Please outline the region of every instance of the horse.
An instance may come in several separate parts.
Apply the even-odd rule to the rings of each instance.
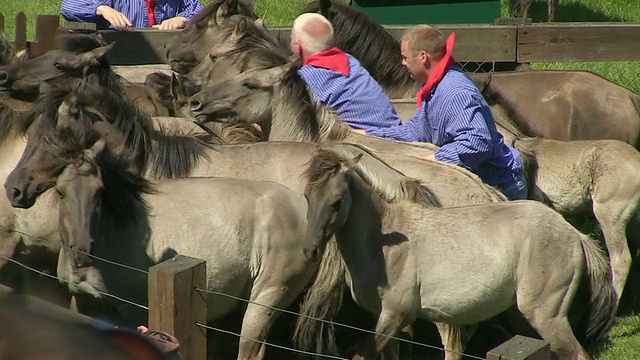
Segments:
[[[221,40],[223,35],[219,31],[219,27],[228,22],[234,23],[245,17],[252,19],[258,19],[253,9],[253,2],[244,0],[214,0],[193,17],[186,28],[179,32],[164,45],[165,54],[169,65],[175,72],[182,74],[187,74],[198,64],[204,60],[210,48]]]
[[[38,118],[29,126],[28,149],[4,184],[7,197],[18,206],[26,207],[34,203],[39,194],[51,193],[50,189],[61,169],[55,169],[45,177],[40,170],[40,179],[36,180],[30,174],[35,163],[45,164],[56,161],[42,148],[48,133],[63,123],[74,124],[74,128],[82,130],[84,126],[75,123],[89,122],[86,126],[106,118],[118,128],[125,140],[123,145],[129,152],[129,157],[142,161],[136,168],[143,169],[162,167],[167,161],[164,157],[174,152],[167,148],[170,144],[158,145],[149,150],[145,141],[141,145],[139,140],[154,136],[144,125],[144,118],[124,111],[127,107],[120,97],[112,97],[114,104],[110,103],[108,94],[96,94],[87,88],[66,98],[64,114],[76,113],[76,118],[60,117],[57,111]],[[363,147],[352,144],[336,143],[326,143],[318,144],[298,142],[264,142],[244,145],[220,145],[210,144],[193,155],[184,154],[175,159],[185,158],[185,174],[191,177],[195,173],[207,176],[222,176],[278,182],[301,194],[305,188],[301,177],[306,163],[319,146],[330,146],[348,151],[365,151]],[[496,201],[506,201],[506,197],[497,190],[487,186],[476,176],[453,165],[441,164],[420,159],[407,157],[398,163],[404,171],[421,176],[431,185],[443,205],[448,206]],[[370,159],[372,168],[381,160],[370,152],[364,161]],[[50,109],[61,108],[54,103],[44,107]],[[380,156],[393,158],[396,154],[380,153]],[[342,288],[339,283],[331,290],[340,292]],[[326,262],[331,260],[332,253],[328,251]],[[75,111],[67,111],[65,107],[75,107]],[[340,274],[339,267],[330,270]],[[137,122],[143,122],[143,125],[134,126]],[[310,311],[317,311],[312,305]]]
[[[640,153],[632,146],[619,140],[561,141],[538,138],[521,138],[515,140],[513,145],[521,154],[529,189],[528,198],[542,202],[568,218],[580,216],[584,217],[595,216],[604,236],[604,241],[608,250],[613,274],[613,282],[619,304],[632,264],[632,258],[629,248],[628,241],[640,244],[640,180],[634,176],[640,172]]]
[[[509,12],[517,18],[521,18],[526,19],[528,16],[529,9],[533,1],[534,0],[509,0],[508,4],[509,8]],[[552,22],[554,18],[556,5],[557,7],[558,0],[546,0],[547,4],[547,21]]]
[[[5,35],[1,30],[0,33],[0,66],[5,65],[12,63],[16,61],[16,53],[13,47]]]
[[[112,150],[106,147],[110,124],[96,121],[94,128],[101,135],[89,149],[85,148],[86,139],[65,139],[74,136],[61,129],[59,139],[51,139],[51,150],[59,161],[35,166],[45,168],[63,168],[54,186],[59,198],[58,202],[60,231],[62,243],[57,272],[59,278],[68,284],[72,292],[84,292],[101,299],[105,293],[123,296],[137,303],[146,303],[148,288],[146,275],[95,260],[87,254],[145,271],[151,266],[165,260],[168,253],[199,257],[207,262],[207,290],[243,298],[248,295],[249,302],[243,319],[238,359],[262,359],[265,351],[265,342],[270,327],[280,313],[271,311],[268,307],[287,308],[300,293],[315,273],[317,263],[306,260],[298,244],[304,234],[306,203],[301,195],[281,184],[232,178],[216,178],[198,177],[150,181],[129,170],[129,160],[119,152],[119,146]],[[212,321],[232,312],[245,302],[212,294],[207,297],[209,302],[207,320]],[[124,317],[143,321],[147,314],[143,313]],[[127,314],[131,308],[127,306],[121,313]],[[120,139],[109,143],[122,143]]]
[[[189,113],[199,124],[211,121],[235,123],[256,123],[261,126],[265,139],[272,141],[340,141],[361,144],[377,151],[395,152],[401,154],[423,157],[433,153],[437,147],[428,143],[411,143],[394,141],[363,135],[350,131],[348,126],[341,122],[333,110],[314,100],[311,90],[297,72],[300,63],[296,60],[280,66],[261,70],[248,70],[214,86],[203,88],[189,99]]]
[[[497,112],[508,114],[512,124],[528,137],[540,137],[557,140],[583,140],[616,139],[628,142],[636,147],[640,146],[640,95],[620,86],[593,72],[584,70],[529,70],[505,72],[469,74],[491,106],[494,117],[498,117]],[[400,44],[385,28],[357,9],[339,1],[319,0],[308,5],[302,12],[319,12],[331,22],[334,28],[334,45],[356,57],[378,82],[391,99],[414,98],[420,85],[411,79],[409,74],[401,64]]]
[[[360,155],[345,157],[335,152],[320,149],[305,171],[305,196],[308,200],[307,229],[303,247],[306,256],[313,259],[321,255],[333,234],[348,271],[348,283],[354,300],[377,318],[375,335],[371,335],[358,352],[359,358],[372,359],[388,345],[391,337],[417,317],[455,325],[469,324],[486,319],[515,305],[529,323],[551,346],[551,350],[562,359],[590,358],[575,336],[568,320],[568,312],[582,280],[588,280],[590,301],[585,333],[585,341],[597,340],[605,336],[613,324],[616,307],[616,295],[610,280],[610,271],[606,256],[594,240],[576,230],[560,214],[541,203],[527,200],[445,208],[433,208],[430,192],[415,179],[407,178],[393,186],[381,187],[369,179],[376,176],[358,166]]]

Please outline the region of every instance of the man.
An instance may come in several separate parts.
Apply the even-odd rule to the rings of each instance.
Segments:
[[[401,121],[392,104],[378,83],[373,79],[365,68],[352,56],[333,46],[333,28],[330,22],[320,14],[314,13],[305,13],[296,18],[292,27],[290,42],[292,52],[302,58],[303,66],[297,71],[312,90],[315,100],[334,110],[343,121],[353,128],[365,130],[370,130],[400,125]]]
[[[395,140],[412,142],[419,141],[430,142],[441,147],[427,159],[442,161],[465,167],[478,175],[486,183],[499,189],[511,200],[526,198],[527,190],[519,152],[504,143],[502,135],[497,132],[490,108],[470,78],[457,66],[451,55],[454,39],[454,33],[445,42],[445,37],[438,29],[425,25],[417,25],[407,30],[401,40],[402,63],[416,80],[425,83],[417,95],[418,110],[408,122],[388,128],[367,129],[366,134]]]
[[[155,27],[161,29],[179,29],[184,28],[191,17],[204,8],[198,0],[62,0],[61,13],[66,21],[89,22],[95,22],[98,29],[113,28],[119,30],[123,30],[129,27]]]

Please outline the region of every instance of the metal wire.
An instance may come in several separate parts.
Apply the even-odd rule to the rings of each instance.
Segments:
[[[349,360],[345,358],[331,355],[327,355],[318,353],[310,352],[270,343],[263,341],[258,340],[243,336],[234,332],[210,326],[206,325],[196,322],[196,325],[206,329],[212,330],[242,338],[269,346],[294,352],[306,355],[315,356],[319,356],[330,359]]]
[[[219,292],[197,288],[196,291],[222,296],[267,308],[271,310],[274,310],[293,315],[298,316],[325,323],[339,326],[375,335],[380,335],[399,341],[411,344],[447,352],[454,354],[467,356],[467,357],[479,360],[486,360],[483,358],[468,354],[445,349],[437,346],[422,343],[389,335],[376,333],[377,332],[345,324],[305,315],[292,311],[258,303],[250,300]]]
[[[4,256],[0,254],[0,259],[3,259],[13,263],[31,271],[36,273],[56,280],[65,282],[69,284],[71,283],[66,280],[58,278],[59,277],[44,272],[30,267],[15,260]],[[145,310],[148,311],[148,307],[134,302],[114,295],[96,290],[95,291],[101,295],[112,298],[114,299]]]
[[[101,261],[107,263],[138,272],[148,275],[147,271],[119,263],[99,257],[86,252],[80,251],[64,245],[57,241],[45,238],[32,235],[4,226],[0,225],[0,227],[11,232],[26,236],[30,238],[39,240],[58,245],[63,248],[73,251],[77,253],[82,254]]]

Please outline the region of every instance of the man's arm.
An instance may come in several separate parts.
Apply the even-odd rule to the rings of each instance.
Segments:
[[[86,22],[95,22],[98,17],[96,14],[96,10],[98,6],[105,5],[111,7],[112,5],[112,0],[63,0],[61,6],[61,14],[67,21]]]
[[[425,112],[419,109],[418,109],[409,121],[398,125],[386,128],[382,128],[370,129],[366,131],[367,135],[407,142],[426,141],[430,141],[426,138],[426,134],[424,127],[426,122],[425,117]]]
[[[443,161],[466,167],[469,169],[474,169],[484,160],[490,155],[490,145],[491,137],[484,117],[481,111],[481,100],[471,94],[462,92],[454,96],[449,100],[444,114],[445,118],[445,133],[452,141],[445,144],[435,151],[435,156],[436,160]]]
[[[183,4],[183,11],[180,11],[176,16],[184,17],[188,19],[190,19],[197,13],[203,9],[203,7],[199,0],[182,0]]]

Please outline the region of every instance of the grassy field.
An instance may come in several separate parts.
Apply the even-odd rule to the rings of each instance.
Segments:
[[[618,317],[616,325],[605,344],[599,344],[591,349],[597,360],[640,359],[640,316],[636,315],[640,309],[640,291],[629,289],[621,310],[622,315]],[[611,21],[618,22],[640,22],[640,0],[560,0],[556,13],[556,21],[576,22],[580,21],[595,22]],[[572,69],[579,68],[590,69],[600,73],[614,81],[640,93],[640,62],[616,62],[614,63],[533,63],[534,68],[561,68]],[[28,39],[33,39],[33,23],[36,14],[55,14],[59,12],[60,0],[0,0],[0,10],[5,15],[6,31],[9,38],[13,38],[13,20],[16,13],[23,10],[29,19],[29,31]],[[264,16],[266,26],[288,26],[309,0],[258,0],[256,12]],[[543,21],[546,17],[546,3],[535,2],[531,9],[531,15],[534,21]],[[639,283],[640,277],[632,275],[628,284]],[[506,8],[506,0],[503,0],[502,16],[508,16]],[[640,275],[640,270],[637,266],[632,273]],[[206,5],[211,0],[204,0]]]

